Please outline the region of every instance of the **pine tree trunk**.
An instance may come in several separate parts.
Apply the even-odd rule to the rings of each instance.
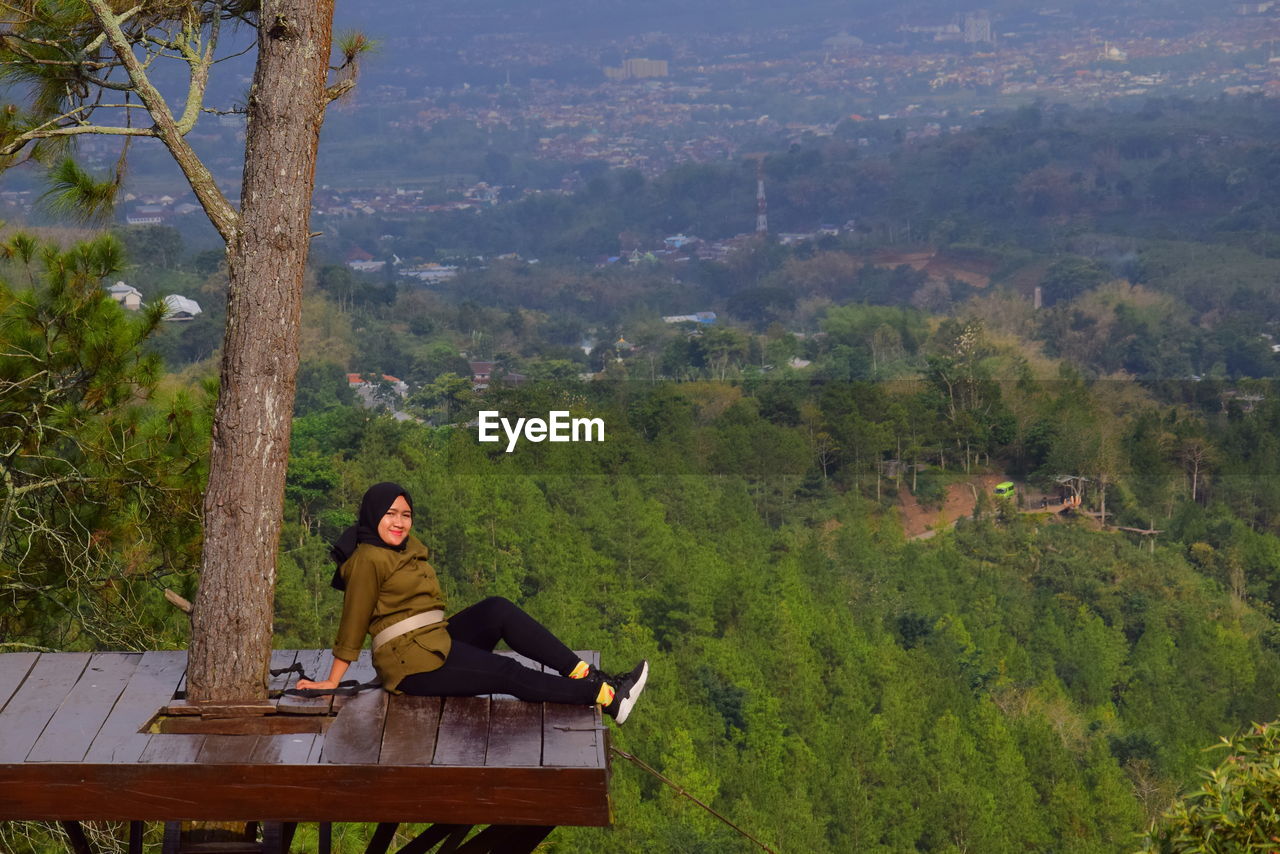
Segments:
[[[215,415],[209,481],[204,504],[205,539],[200,586],[193,613],[187,697],[198,702],[264,699],[271,646],[275,572],[298,359],[301,292],[309,239],[309,215],[320,126],[327,101],[326,81],[330,52],[333,0],[262,0],[256,72],[250,96],[240,226],[227,248],[230,284],[219,396]]]

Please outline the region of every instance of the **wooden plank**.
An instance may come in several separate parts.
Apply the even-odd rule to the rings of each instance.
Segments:
[[[90,660],[89,653],[46,653],[41,655],[21,685],[0,713],[0,763],[22,762],[66,696],[74,686]]]
[[[288,668],[294,664],[299,653],[299,650],[272,650],[269,665],[269,670],[276,670]],[[292,672],[274,676],[269,676],[268,693],[284,690],[297,678],[297,674]],[[275,697],[270,701],[278,705],[280,697]]]
[[[293,696],[280,698],[277,703],[278,710],[292,714],[328,714],[333,700],[331,695],[310,698]],[[296,660],[302,664],[306,673],[314,679],[321,680],[327,677],[332,659],[331,654],[325,650],[303,650],[298,652]],[[298,677],[291,673],[286,687],[292,687]]]
[[[388,693],[379,689],[363,692],[353,697],[344,707],[326,733],[322,762],[340,764],[374,764],[378,762],[385,722]]]
[[[154,734],[148,737],[148,742],[138,759],[138,763],[171,764],[180,764],[195,763],[207,736],[190,734]]]
[[[255,735],[206,735],[196,761],[202,764],[248,764],[255,750],[259,736]]]
[[[332,663],[333,657],[329,650],[319,649],[315,650],[298,650],[296,660],[301,665],[307,676],[316,681],[323,680],[328,677]],[[290,687],[300,678],[297,674],[290,674],[289,680]]]
[[[99,653],[93,655],[77,682],[68,693],[27,756],[27,762],[78,762],[82,760],[135,670],[141,657],[139,653]]]
[[[354,663],[353,661],[343,679],[353,679],[362,683],[377,679],[377,674],[372,662],[372,651],[366,647]]]
[[[325,740],[325,734],[316,735],[310,751],[306,760],[306,764],[312,765],[317,764],[321,761]]]
[[[192,701],[185,699],[179,707],[176,702],[166,710],[176,714],[190,714],[193,710],[205,718],[230,718],[239,719],[252,716],[264,716],[274,714],[276,709],[274,704],[266,700]]]
[[[496,697],[491,700],[488,741],[485,764],[489,766],[536,766],[541,764],[542,754],[543,704]]]
[[[603,742],[603,727],[596,707],[551,703],[544,703],[543,708],[543,740],[542,765],[550,767],[599,767],[601,750]]]
[[[602,709],[596,705],[588,708],[597,733],[594,743],[595,749],[595,761],[593,767],[608,767],[608,757],[610,732],[603,719]],[[598,650],[583,650],[577,652],[580,658],[588,662],[593,669],[600,669],[600,654]]]
[[[443,699],[436,697],[423,697],[407,695],[389,696],[386,722],[379,762],[383,764],[408,765],[430,765],[433,759]]]
[[[39,653],[31,652],[24,653],[10,653],[0,655],[0,710],[3,710],[8,701],[18,689],[39,657]]]
[[[160,728],[162,734],[241,735],[269,736],[304,734],[313,735],[324,730],[333,719],[323,716],[277,714],[237,718],[203,718],[197,715],[186,715],[170,717],[164,720]]]
[[[593,720],[601,736],[596,741],[596,762],[594,767],[608,767],[609,759],[609,743],[610,733],[604,722],[602,709],[598,707],[592,707],[591,712]],[[580,651],[579,655],[594,668],[600,668],[600,652],[596,650]]]
[[[0,820],[105,820],[336,821],[477,824],[545,824],[552,815],[560,825],[605,825],[610,823],[606,769],[527,768],[361,765],[216,765],[192,763],[81,765],[69,774],[68,766],[56,763],[0,764]]]
[[[136,762],[147,745],[150,735],[138,732],[161,708],[171,700],[185,671],[187,658],[186,651],[149,651],[144,653],[123,692],[84,757],[85,762]]]
[[[377,674],[372,663],[372,652],[368,649],[363,649],[356,661],[352,662],[347,672],[344,676],[343,681],[353,680],[362,684],[378,679]],[[338,695],[333,698],[333,712],[339,711],[355,695]]]
[[[490,700],[486,697],[447,697],[444,701],[433,760],[433,765],[484,766],[488,737]]]
[[[297,733],[265,736],[260,736],[253,752],[249,758],[250,763],[272,765],[295,764],[307,764],[316,738],[314,734]]]

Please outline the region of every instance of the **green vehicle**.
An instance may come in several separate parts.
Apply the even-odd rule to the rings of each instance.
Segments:
[[[1010,498],[1014,496],[1016,491],[1014,482],[1006,481],[996,485],[994,489],[994,494],[1000,498]]]

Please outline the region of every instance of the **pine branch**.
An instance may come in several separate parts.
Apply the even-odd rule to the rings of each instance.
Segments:
[[[119,182],[113,180],[99,181],[80,168],[74,161],[69,158],[58,163],[50,173],[50,189],[41,198],[48,201],[52,208],[60,213],[85,220],[99,220],[108,217],[113,208]]]
[[[119,63],[82,60],[58,60],[39,57],[14,42],[24,42],[30,44],[53,48],[66,52],[63,45],[48,40],[26,37],[16,33],[2,33],[0,37],[6,48],[31,63],[45,66],[100,70],[104,68],[118,67]]]
[[[187,142],[167,103],[148,77],[145,69],[133,52],[132,46],[121,27],[121,19],[112,13],[106,0],[85,0],[88,7],[102,28],[108,43],[123,64],[140,98],[155,122],[155,133],[167,147],[183,172],[212,223],[224,240],[230,243],[237,239],[240,217],[217,185],[212,175]],[[184,118],[193,111],[198,112],[207,76],[207,64],[203,64],[203,73],[193,68],[192,82]]]
[[[328,103],[336,100],[354,88],[356,81],[352,78],[348,78],[326,88],[326,96]]]
[[[194,128],[202,108],[207,87],[209,72],[220,33],[221,23],[219,16],[214,15],[210,24],[210,36],[202,56],[191,44],[198,34],[194,34],[190,40],[184,40],[181,50],[191,69],[190,84],[183,116],[179,121],[179,126],[184,134]]]
[[[69,127],[93,127],[90,131],[77,131],[81,133],[88,132],[95,132],[108,133],[108,130],[98,130],[99,126],[88,126],[83,119],[78,120],[78,125],[58,127],[59,123],[72,119],[81,113],[90,113],[99,107],[133,109],[144,108],[140,105],[124,103],[120,104],[101,104],[95,103],[81,106],[66,112],[23,134],[27,139],[43,138],[49,135],[59,135],[59,131],[65,130]],[[14,147],[12,145],[0,150],[0,154],[7,154],[12,153],[9,149]],[[105,128],[112,126],[101,126]]]
[[[85,80],[93,85],[102,89],[124,92],[133,92],[133,85],[126,83],[121,83],[90,75],[85,75]]]
[[[85,53],[90,54],[96,52],[105,43],[106,35],[105,31],[85,46]],[[142,10],[143,6],[141,4],[120,14],[117,18],[118,22],[122,24],[135,14]]]

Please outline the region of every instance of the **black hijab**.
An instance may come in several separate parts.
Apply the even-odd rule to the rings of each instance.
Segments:
[[[408,537],[400,545],[389,545],[379,536],[377,529],[383,517],[398,497],[403,496],[412,512],[412,499],[408,492],[399,485],[391,482],[381,482],[370,487],[363,496],[357,518],[357,524],[348,528],[332,545],[330,555],[337,565],[330,585],[339,590],[345,590],[346,584],[340,573],[340,567],[355,551],[359,544],[363,543],[402,552],[408,543]]]

